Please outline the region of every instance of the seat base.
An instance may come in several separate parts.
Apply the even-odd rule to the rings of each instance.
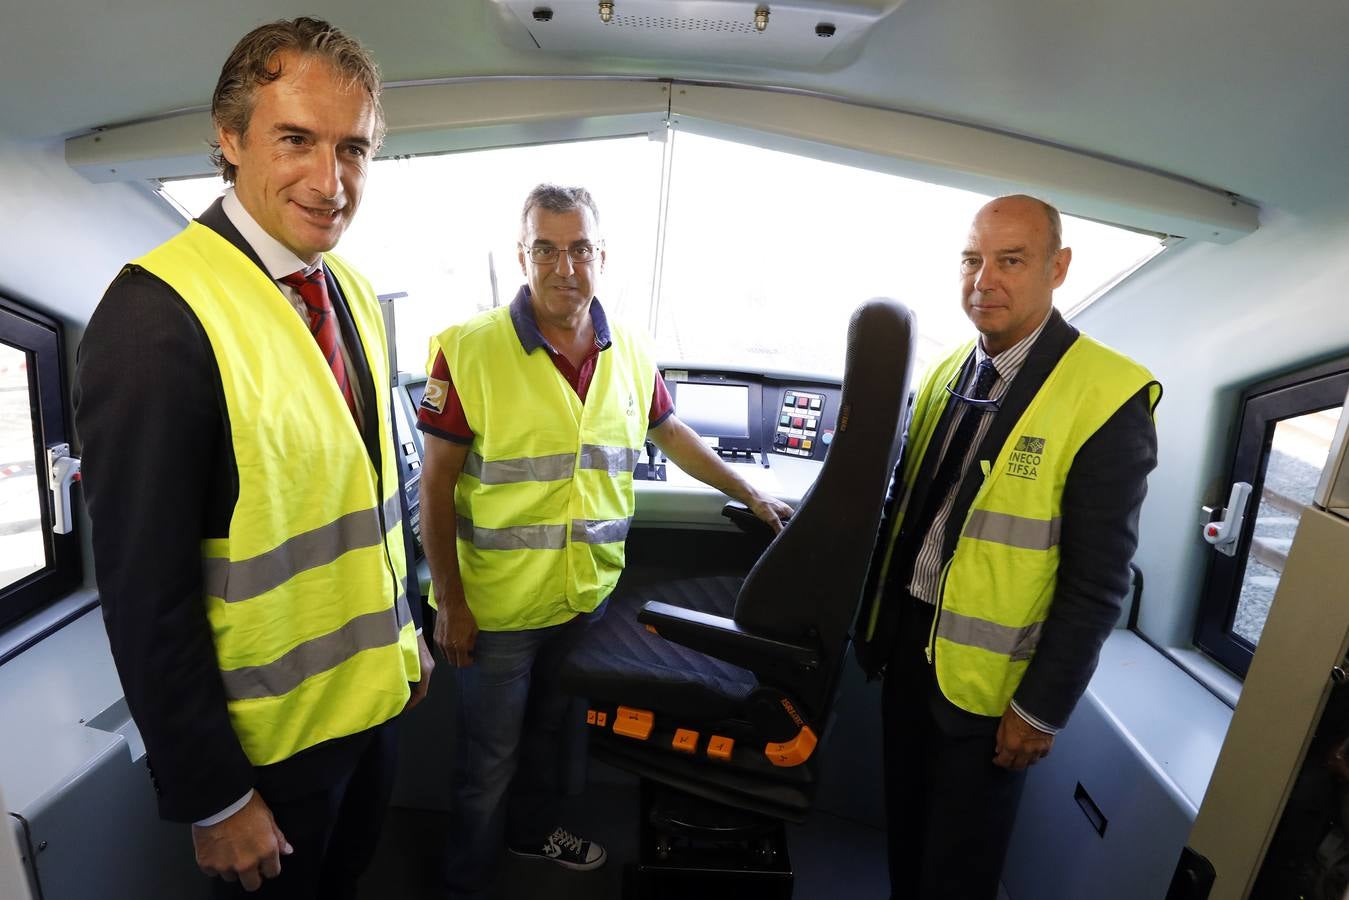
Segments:
[[[641,783],[640,845],[638,862],[625,867],[623,900],[686,900],[692,896],[705,900],[737,900],[791,900],[794,878],[787,847],[784,822],[717,804],[644,779]]]

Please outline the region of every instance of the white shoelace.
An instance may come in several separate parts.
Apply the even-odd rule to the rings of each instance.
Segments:
[[[583,839],[559,827],[553,833],[550,838],[551,842],[568,849],[579,857],[582,851]]]

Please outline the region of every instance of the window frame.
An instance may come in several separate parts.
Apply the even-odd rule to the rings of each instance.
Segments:
[[[1349,388],[1349,356],[1342,356],[1244,388],[1238,403],[1239,415],[1226,479],[1222,484],[1224,501],[1231,484],[1243,480],[1253,486],[1235,555],[1229,557],[1207,547],[1210,557],[1201,594],[1194,640],[1197,647],[1237,676],[1244,679],[1257,646],[1232,630],[1255,528],[1275,428],[1280,421],[1343,405]]]
[[[0,341],[24,352],[28,358],[29,399],[34,427],[34,462],[39,484],[38,498],[45,546],[49,563],[44,568],[0,589],[0,629],[7,628],[34,611],[52,603],[78,588],[83,578],[78,515],[78,482],[72,486],[72,530],[60,536],[52,531],[52,493],[47,487],[47,448],[70,441],[66,400],[64,333],[60,323],[0,293]],[[9,648],[4,656],[9,657],[20,648]]]

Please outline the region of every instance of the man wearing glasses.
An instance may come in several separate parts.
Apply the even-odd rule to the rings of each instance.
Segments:
[[[974,220],[960,263],[962,305],[980,336],[928,370],[917,392],[905,453],[895,473],[858,629],[857,655],[870,676],[885,673],[882,698],[889,860],[893,898],[994,900],[1026,768],[1046,756],[1090,679],[1102,643],[1115,624],[1129,584],[1140,508],[1157,451],[1152,415],[1162,388],[1142,366],[1082,335],[1052,308],[1052,293],[1065,279],[1073,253],[1062,245],[1058,210],[1033,197],[1012,195],[985,204]]]
[[[605,261],[596,205],[585,189],[539,185],[524,202],[518,258],[526,281],[509,307],[483,313],[439,335],[418,423],[426,438],[421,492],[421,528],[438,608],[435,639],[449,663],[459,669],[460,725],[456,764],[456,806],[445,870],[452,897],[476,897],[490,889],[503,841],[515,855],[550,860],[577,871],[596,868],[605,862],[605,849],[559,825],[556,747],[568,700],[557,688],[557,669],[573,641],[598,618],[624,564],[624,542],[634,507],[632,471],[648,436],[680,469],[744,502],[777,531],[791,508],[754,490],[674,416],[671,399],[643,342],[609,322],[594,290]]]

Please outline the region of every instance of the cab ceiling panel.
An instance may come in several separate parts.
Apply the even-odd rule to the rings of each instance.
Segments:
[[[1067,212],[1153,232],[1227,243],[1258,228],[1258,209],[1231,195],[1166,175],[1015,136],[911,114],[857,105],[830,98],[736,87],[647,80],[645,79],[489,79],[391,87],[383,96],[389,131],[383,155],[415,154],[623,135],[664,134],[668,122],[679,129],[989,193],[1033,190],[1057,202]],[[91,181],[102,182],[206,174],[210,169],[204,146],[212,131],[208,112],[195,112],[113,128],[67,140],[66,162]]]
[[[386,90],[382,96],[388,131],[381,156],[405,155],[664,132],[669,108],[669,84],[642,80],[506,79],[402,86]],[[207,144],[214,135],[209,112],[191,111],[152,121],[108,128],[66,140],[66,163],[94,183],[207,175],[214,171],[207,154]]]
[[[571,56],[647,59],[698,60],[741,66],[770,66],[788,69],[835,69],[854,61],[869,31],[904,0],[835,0],[831,2],[756,2],[752,0],[506,0],[490,0],[500,10],[504,36],[518,46]]]

